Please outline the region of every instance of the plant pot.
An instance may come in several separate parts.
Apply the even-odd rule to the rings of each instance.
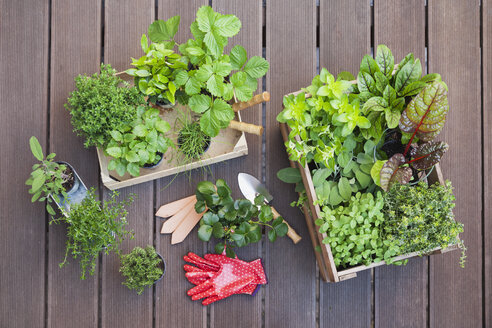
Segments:
[[[84,198],[86,197],[88,190],[87,188],[73,167],[69,163],[61,161],[56,162],[60,164],[66,165],[69,170],[71,170],[74,179],[73,184],[70,189],[71,190],[66,191],[67,195],[66,200],[60,193],[58,196],[60,202],[56,202],[56,200],[52,197],[55,202],[62,213],[67,216],[70,209],[70,203],[81,203]]]
[[[208,136],[207,136],[205,145],[203,146],[201,151],[196,158],[198,158],[202,155],[209,149],[211,141],[211,138]],[[183,140],[181,132],[181,130],[178,136],[177,143],[178,147],[181,147],[182,141]]]
[[[162,280],[163,277],[165,273],[166,269],[166,263],[163,257],[157,252],[156,253],[161,260],[161,268],[163,272],[159,279],[157,279],[154,283],[154,285],[161,280]]]
[[[143,168],[150,169],[156,168],[161,162],[162,162],[163,158],[164,157],[162,152],[157,152],[157,156],[158,155],[161,157],[159,161],[153,164],[149,164],[147,163],[143,165]]]

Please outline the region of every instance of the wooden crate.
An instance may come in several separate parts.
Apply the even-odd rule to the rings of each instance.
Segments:
[[[358,272],[384,265],[386,265],[385,261],[370,264],[369,266],[361,265],[339,271],[335,265],[330,246],[327,244],[323,244],[322,240],[327,237],[326,233],[319,233],[319,227],[315,226],[315,222],[320,216],[321,210],[319,205],[315,205],[317,198],[312,179],[311,173],[308,167],[304,167],[298,162],[290,161],[291,167],[297,167],[300,171],[303,183],[306,190],[308,201],[303,206],[303,211],[317,261],[323,281],[328,282],[338,282],[356,277]],[[441,169],[438,163],[428,177],[429,184],[437,182],[444,186],[444,181]],[[444,249],[439,247],[432,250],[427,255],[439,254],[458,249],[458,245],[450,245]],[[287,142],[290,130],[287,124],[280,122],[280,128],[284,142]],[[414,257],[419,256],[417,252],[413,252],[395,258],[396,261],[408,259]],[[297,94],[303,91],[299,91],[293,94]],[[300,140],[298,135],[296,138]]]
[[[184,119],[190,119],[191,112],[187,106],[178,105],[173,108],[164,108],[160,109],[160,116],[171,125],[171,131],[177,131],[168,135],[176,146],[176,149],[169,148],[160,164],[156,167],[151,169],[143,168],[140,169],[140,176],[134,178],[127,172],[122,178],[114,171],[108,171],[108,164],[112,157],[105,156],[103,150],[98,148],[97,151],[100,167],[102,183],[111,190],[119,189],[125,187],[176,174],[215,163],[246,155],[248,154],[248,150],[245,133],[231,128],[222,129],[218,135],[212,139],[209,147],[202,157],[190,163],[183,163],[182,157],[177,146],[177,139],[180,126],[179,118]],[[241,117],[238,111],[235,119],[241,121]]]

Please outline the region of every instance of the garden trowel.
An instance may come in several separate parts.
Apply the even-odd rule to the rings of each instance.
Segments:
[[[273,200],[273,196],[270,194],[266,188],[258,179],[251,175],[246,173],[238,173],[238,181],[239,187],[241,191],[245,198],[254,203],[254,199],[259,195],[263,196],[265,200],[265,203],[269,204]],[[284,219],[284,223],[288,226],[288,230],[287,234],[296,245],[301,239],[301,238],[291,226]],[[274,219],[278,218],[280,215],[273,206],[270,205],[273,213]]]

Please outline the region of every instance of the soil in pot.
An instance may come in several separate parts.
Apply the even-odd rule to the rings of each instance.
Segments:
[[[147,163],[143,165],[143,167],[148,169],[157,167],[162,161],[163,159],[163,154],[162,152],[158,152],[156,153],[160,158],[157,162],[153,163]]]
[[[392,130],[391,130],[386,133],[384,143],[381,149],[385,152],[389,159],[390,158],[395,154],[398,153],[403,153],[405,149],[405,145],[401,144],[401,139],[402,135],[400,131],[396,129]]]
[[[66,192],[67,192],[71,191],[75,184],[75,180],[74,173],[71,167],[67,165],[66,164],[66,169],[63,171],[62,176],[65,181],[62,185]]]
[[[209,147],[211,142],[211,138],[203,133],[198,122],[192,122],[184,125],[180,131],[177,140],[178,146],[181,152],[189,159],[198,159],[203,153],[207,151]]]

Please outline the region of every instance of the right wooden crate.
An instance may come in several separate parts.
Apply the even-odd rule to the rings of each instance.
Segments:
[[[320,217],[321,210],[319,205],[315,205],[317,198],[312,179],[311,173],[308,167],[304,167],[298,162],[290,161],[291,167],[295,167],[299,169],[307,195],[308,200],[303,207],[303,211],[317,261],[320,271],[320,275],[325,282],[338,282],[356,277],[358,272],[366,270],[383,265],[386,265],[385,261],[370,264],[369,266],[361,265],[341,270],[336,267],[330,246],[323,243],[323,239],[327,237],[326,233],[320,233],[319,228],[315,225],[315,221]],[[444,181],[441,169],[438,163],[428,176],[428,182],[433,183],[438,182],[444,186]],[[426,255],[439,254],[458,249],[458,245],[451,245],[444,249],[439,247],[434,249]],[[284,142],[287,142],[290,131],[288,125],[284,123],[280,123],[280,128]],[[419,256],[417,251],[396,257],[395,260],[397,261]]]

